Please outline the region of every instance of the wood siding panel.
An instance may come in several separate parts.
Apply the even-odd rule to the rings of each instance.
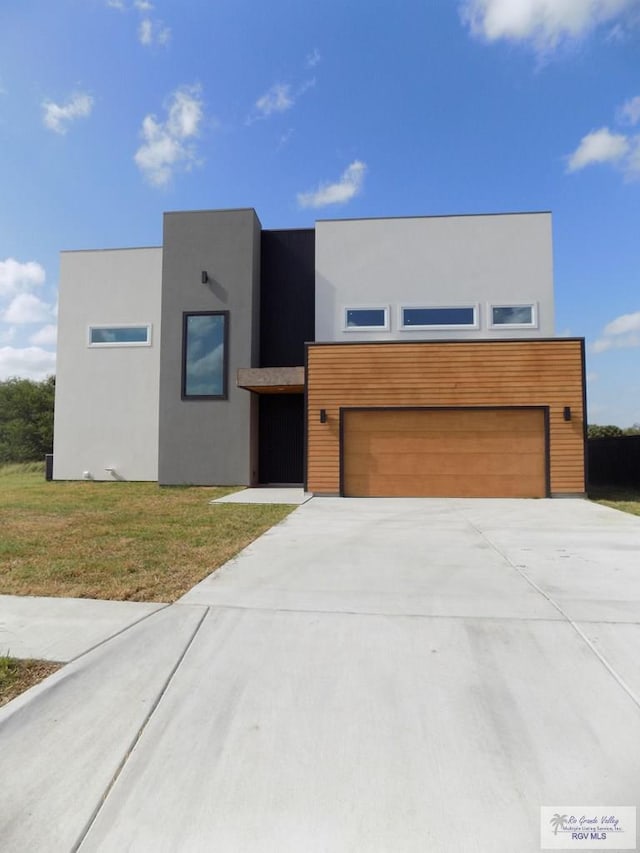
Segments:
[[[307,488],[317,494],[338,494],[340,489],[340,409],[382,407],[438,407],[549,406],[549,441],[550,487],[552,494],[584,493],[584,432],[582,340],[560,339],[547,340],[358,344],[309,344],[307,357]],[[572,419],[566,422],[562,416],[565,405],[571,407]],[[327,410],[327,423],[319,423],[319,409]]]

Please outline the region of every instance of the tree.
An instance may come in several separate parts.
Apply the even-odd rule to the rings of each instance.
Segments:
[[[601,438],[623,436],[623,431],[620,427],[613,425],[603,425],[605,426],[595,425],[589,425],[587,429],[587,436],[589,439],[594,438]]]
[[[0,382],[0,463],[42,460],[45,454],[52,452],[53,440],[53,418],[55,387],[55,377],[51,376],[39,383],[28,379],[13,378]]]

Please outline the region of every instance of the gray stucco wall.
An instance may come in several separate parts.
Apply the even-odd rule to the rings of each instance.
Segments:
[[[548,337],[554,335],[554,307],[551,214],[537,213],[319,221],[316,226],[316,341],[403,340]],[[400,329],[400,310],[402,306],[430,307],[476,305],[479,318],[478,328],[434,329]],[[346,307],[387,307],[391,315],[390,329],[383,331],[344,331],[344,311]],[[491,305],[535,304],[537,323],[534,328],[491,328],[489,320]]]
[[[161,310],[163,329],[160,364],[159,427],[159,480],[160,484],[247,485],[257,481],[257,459],[255,451],[255,425],[257,414],[254,395],[236,386],[235,375],[239,367],[257,366],[259,355],[259,306],[260,224],[253,209],[165,213]],[[228,346],[228,400],[181,399],[182,341],[183,311],[229,311]],[[202,284],[201,271],[207,271],[210,283]]]

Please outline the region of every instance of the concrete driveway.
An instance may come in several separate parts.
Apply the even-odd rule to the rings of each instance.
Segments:
[[[640,802],[640,519],[579,500],[312,499],[174,605],[145,616],[0,711],[0,848],[4,851],[221,851],[225,853],[480,851],[540,851],[540,806],[634,806]]]

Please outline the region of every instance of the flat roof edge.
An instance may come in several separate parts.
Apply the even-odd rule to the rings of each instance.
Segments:
[[[251,212],[259,219],[256,209],[253,207],[239,207],[237,208],[207,208],[197,209],[164,211],[163,216],[173,215],[192,214],[215,213],[242,213]]]
[[[149,246],[111,247],[76,249],[63,249],[59,250],[60,254],[99,252],[130,251],[139,251],[158,250],[162,251],[163,247],[162,245],[158,246]]]
[[[315,346],[319,347],[338,346],[379,346],[419,344],[423,345],[436,344],[460,344],[465,345],[517,343],[522,344],[542,343],[579,342],[585,344],[585,336],[573,336],[569,337],[558,336],[554,337],[482,338],[456,339],[452,338],[444,339],[412,339],[373,341],[369,340],[355,341],[305,341],[305,349]]]
[[[328,222],[369,221],[383,221],[417,219],[432,219],[465,218],[497,217],[510,216],[552,215],[552,210],[531,210],[529,211],[506,211],[475,213],[426,214],[387,216],[361,217],[352,217],[342,218],[338,217],[317,219],[315,223]]]

